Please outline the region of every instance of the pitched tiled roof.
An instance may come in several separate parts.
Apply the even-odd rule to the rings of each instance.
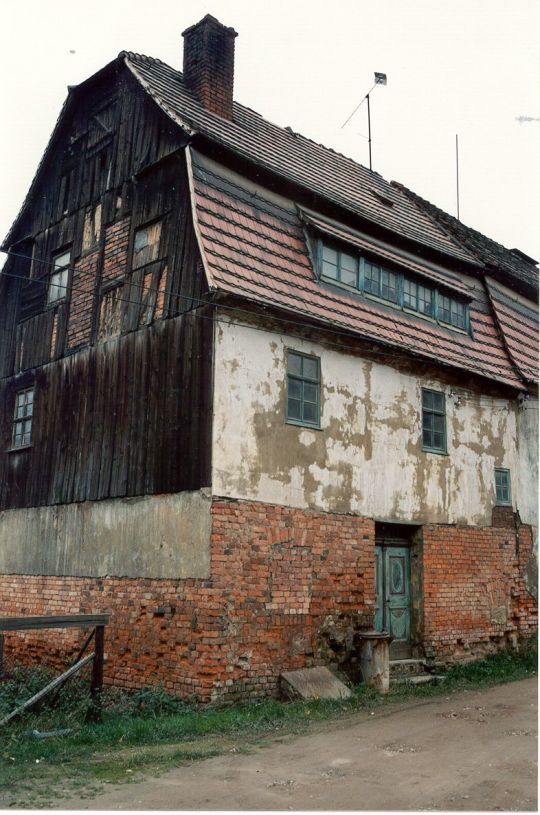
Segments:
[[[399,235],[459,260],[476,263],[473,255],[446,235],[429,216],[418,210],[401,190],[352,160],[332,150],[266,120],[254,111],[234,102],[234,123],[206,110],[185,87],[182,74],[159,60],[125,51],[122,55],[134,76],[169,117],[190,134],[202,134],[240,155],[352,212],[373,223],[386,228]]]
[[[512,288],[514,283],[524,284],[537,293],[539,288],[539,272],[538,267],[533,260],[517,250],[511,250],[464,224],[456,218],[440,209],[397,182],[392,182],[393,187],[400,190],[413,202],[417,205],[420,211],[429,216],[446,231],[446,233],[484,265],[499,271],[504,282]]]
[[[295,208],[281,205],[261,188],[244,181],[191,150],[194,212],[203,255],[212,288],[291,312],[292,318],[301,316],[314,319],[333,329],[350,332],[362,338],[389,346],[389,357],[394,349],[412,352],[426,359],[461,369],[516,387],[521,383],[501,343],[487,297],[481,286],[474,287],[471,311],[473,337],[403,312],[361,295],[323,284],[315,277],[299,213]]]

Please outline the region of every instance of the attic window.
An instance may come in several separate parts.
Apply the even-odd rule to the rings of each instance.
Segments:
[[[137,229],[134,237],[132,266],[133,270],[138,269],[151,263],[158,259],[161,233],[161,221],[157,221],[147,226]]]
[[[338,245],[319,240],[318,258],[320,279],[327,282],[358,291],[408,312],[412,312],[425,319],[430,319],[450,327],[469,332],[469,307],[467,303],[452,296],[442,289],[427,285],[423,281],[382,265],[373,258],[346,251]]]
[[[58,255],[53,258],[53,271],[50,277],[48,290],[47,301],[49,306],[67,298],[69,270],[71,252],[68,250]]]

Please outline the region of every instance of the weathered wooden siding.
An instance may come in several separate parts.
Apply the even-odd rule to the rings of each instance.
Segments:
[[[0,383],[0,402],[7,406],[0,431],[0,509],[46,505],[119,497],[193,490],[210,484],[210,356],[212,352],[212,322],[208,313],[194,312],[165,321],[93,347],[38,369],[33,375],[27,373]],[[11,442],[12,410],[16,390],[31,383],[35,382],[35,409],[32,447],[5,453]]]
[[[35,506],[198,489],[210,484],[211,311],[204,311],[200,299],[207,290],[192,223],[183,146],[184,136],[124,73],[87,88],[79,103],[76,90],[33,194],[34,204],[20,222],[0,290],[0,509]],[[31,448],[10,451],[16,391],[32,386],[36,389]],[[67,250],[71,252],[68,295],[57,303],[46,304],[52,257]],[[136,256],[135,237],[146,227],[157,238],[150,252]]]
[[[89,88],[80,103],[75,90],[53,145],[44,163],[32,197],[33,202],[19,223],[4,272],[27,279],[9,287],[10,300],[0,303],[0,334],[3,340],[0,355],[0,377],[20,372],[47,362],[92,342],[99,336],[98,318],[103,295],[102,274],[107,230],[115,223],[128,221],[130,231],[130,250],[133,233],[140,225],[152,219],[164,218],[158,264],[152,269],[156,283],[166,266],[168,287],[176,293],[194,290],[194,283],[181,280],[185,269],[177,264],[186,251],[185,236],[187,226],[185,161],[181,150],[185,137],[125,73]],[[68,298],[56,304],[47,305],[47,290],[54,254],[66,250],[72,251]],[[137,309],[147,307],[141,301],[140,272],[131,279],[130,258],[126,254],[122,277],[115,282],[126,286],[121,295],[122,300],[134,299],[138,302],[130,309],[124,308],[121,326],[123,331],[136,329],[141,322]],[[185,310],[178,297],[156,316],[170,316]],[[88,324],[86,331],[68,330],[69,324],[81,318],[83,302]],[[146,324],[155,317],[146,310]],[[95,255],[92,266],[88,261],[91,252]]]

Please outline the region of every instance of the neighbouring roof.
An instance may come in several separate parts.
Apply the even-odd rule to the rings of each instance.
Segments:
[[[191,149],[192,183],[195,220],[210,285],[213,289],[288,311],[294,317],[308,317],[326,325],[390,347],[384,358],[391,361],[392,349],[411,352],[427,360],[465,370],[514,387],[521,387],[521,382],[502,344],[487,294],[480,283],[468,294],[472,299],[470,310],[473,336],[447,328],[367,298],[321,283],[314,274],[300,214],[295,208],[285,208],[266,196],[262,188],[256,189]]]
[[[523,298],[519,298],[511,290],[489,277],[486,280],[486,285],[494,311],[508,351],[509,355],[525,381],[534,383],[538,382],[539,352],[538,342],[539,320],[538,309]]]
[[[539,289],[539,272],[537,263],[520,251],[515,249],[509,249],[464,224],[456,218],[440,209],[397,182],[392,182],[393,187],[402,191],[423,212],[431,217],[449,236],[477,259],[484,266],[496,272],[500,272],[504,282],[512,288],[512,283],[523,284],[537,294]]]

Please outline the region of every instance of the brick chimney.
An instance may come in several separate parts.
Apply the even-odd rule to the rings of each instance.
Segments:
[[[184,42],[183,70],[186,87],[194,94],[206,109],[226,119],[233,120],[234,51],[234,42],[237,32],[232,28],[224,26],[213,15],[207,14],[203,19],[183,32]]]

